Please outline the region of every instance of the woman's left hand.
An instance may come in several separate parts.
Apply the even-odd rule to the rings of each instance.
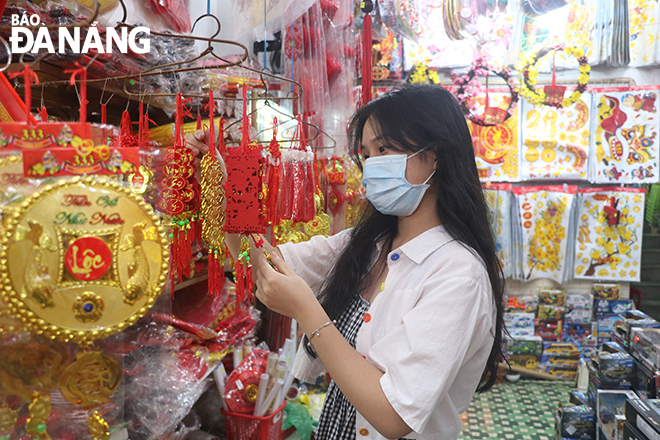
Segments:
[[[256,295],[259,300],[271,310],[281,314],[298,320],[298,316],[304,316],[310,312],[316,307],[321,307],[313,292],[303,279],[296,275],[276,252],[270,253],[274,269],[269,263],[264,253],[259,253],[257,265]]]

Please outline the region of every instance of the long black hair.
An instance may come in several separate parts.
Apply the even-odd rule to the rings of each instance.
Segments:
[[[447,233],[455,240],[480,257],[486,267],[497,312],[493,347],[487,362],[487,369],[478,389],[480,393],[493,387],[502,351],[503,301],[504,282],[500,263],[496,255],[494,238],[488,221],[487,208],[476,166],[471,135],[459,104],[450,92],[436,85],[406,85],[361,107],[353,116],[349,125],[350,154],[361,169],[359,156],[364,126],[370,119],[377,134],[385,143],[403,151],[415,152],[426,148],[437,154],[437,171],[429,183],[435,186],[437,216]],[[349,243],[339,257],[322,290],[320,300],[330,319],[336,319],[355,298],[362,282],[369,273],[376,251],[376,243],[382,240],[390,244],[397,233],[397,217],[381,214],[368,202],[359,224],[352,230]]]

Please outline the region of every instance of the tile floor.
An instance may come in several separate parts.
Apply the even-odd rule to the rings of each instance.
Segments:
[[[560,402],[567,405],[569,398],[569,392],[574,389],[574,381],[558,381],[554,382],[540,381],[521,381],[514,384],[499,384],[489,391],[483,394],[475,396],[467,412],[462,415],[463,425],[462,435],[458,439],[465,440],[474,440],[488,438],[506,440],[554,440],[554,420],[551,412]]]

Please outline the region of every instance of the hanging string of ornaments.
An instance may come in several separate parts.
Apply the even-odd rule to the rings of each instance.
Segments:
[[[475,61],[468,72],[461,75],[454,73],[451,78],[456,89],[454,93],[467,118],[475,124],[483,126],[489,126],[500,125],[510,118],[519,99],[519,95],[515,88],[515,84],[509,68],[503,68],[499,70],[494,67],[487,64],[484,58],[478,57]],[[505,81],[510,93],[510,98],[508,106],[506,109],[496,106],[490,106],[488,87],[488,79],[491,73]],[[478,78],[480,76],[486,76],[486,100],[484,113],[481,115],[475,114],[476,106],[476,100],[474,99],[482,93],[481,83]]]
[[[520,63],[519,68],[521,72],[521,84],[520,93],[526,100],[535,105],[544,105],[559,108],[569,107],[580,99],[581,95],[586,91],[591,68],[582,48],[566,47],[563,45],[555,45],[557,46],[543,48],[526,58]],[[558,51],[575,57],[579,64],[579,73],[578,84],[575,91],[568,98],[564,98],[566,87],[556,84],[555,58]],[[536,88],[539,69],[537,65],[540,60],[550,54],[553,56],[552,79],[552,84],[544,86],[542,92]]]

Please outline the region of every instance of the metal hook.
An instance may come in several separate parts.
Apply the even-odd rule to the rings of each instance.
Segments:
[[[44,98],[43,93],[44,95],[44,88],[46,88],[42,86],[41,89],[41,97],[40,102],[41,100],[40,106],[43,107],[44,107]]]
[[[212,39],[216,37],[221,31],[221,23],[219,19],[214,15],[213,14],[207,15],[209,14],[204,14],[196,19],[192,26],[190,33],[192,34],[194,31],[196,24],[202,19],[208,17],[212,18],[215,20],[217,27],[216,31],[210,38]],[[208,44],[210,47],[211,43],[209,40]]]
[[[0,35],[0,40],[2,44],[3,44],[7,51],[7,63],[1,70],[0,68],[0,72],[5,71],[11,64],[12,58],[12,54],[9,46],[7,41],[2,37]]]

